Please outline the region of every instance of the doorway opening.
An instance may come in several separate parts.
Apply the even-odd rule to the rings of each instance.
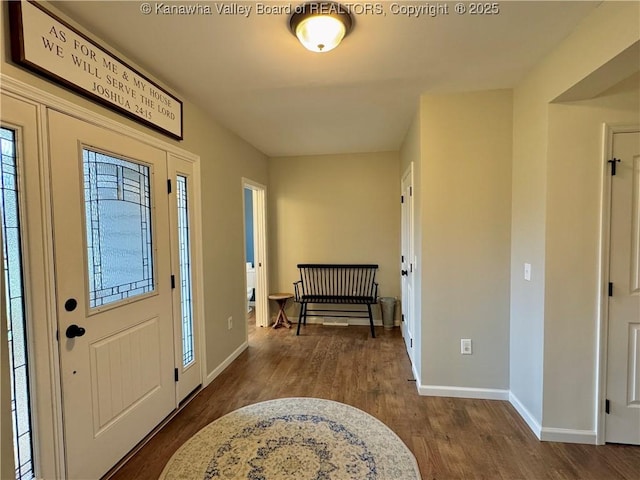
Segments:
[[[249,318],[255,318],[255,304],[256,282],[255,243],[254,245],[254,199],[254,190],[244,187],[244,208],[245,230],[245,255],[246,271],[247,313]]]
[[[266,187],[243,177],[242,183],[243,191],[245,246],[246,303],[247,319],[252,322],[255,318],[256,326],[268,327],[269,323],[268,300],[266,248]]]

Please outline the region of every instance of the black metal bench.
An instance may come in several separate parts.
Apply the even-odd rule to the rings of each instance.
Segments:
[[[300,303],[300,311],[296,335],[300,335],[300,327],[303,322],[306,326],[307,313],[322,313],[322,316],[333,317],[369,318],[372,339],[375,335],[371,305],[377,303],[377,295],[378,285],[375,281],[375,276],[378,265],[372,264],[297,264],[300,271],[300,281],[294,282],[295,294],[295,302]],[[359,305],[366,305],[367,310],[313,309],[308,309],[309,304],[329,304],[340,305],[344,304]],[[367,315],[354,315],[354,313],[367,313]]]

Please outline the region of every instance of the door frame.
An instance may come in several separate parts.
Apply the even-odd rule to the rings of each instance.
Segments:
[[[195,187],[194,194],[195,221],[194,254],[202,260],[200,177],[200,157],[181,148],[156,137],[23,82],[0,72],[0,92],[24,102],[34,105],[37,111],[36,121],[40,192],[40,219],[43,233],[40,239],[35,231],[28,231],[26,238],[30,248],[39,248],[42,253],[41,282],[44,287],[39,305],[42,309],[42,321],[47,328],[32,329],[28,347],[35,352],[34,345],[39,345],[37,352],[31,356],[33,378],[30,382],[34,388],[32,395],[36,400],[33,404],[33,420],[34,468],[40,478],[66,478],[65,444],[63,435],[62,390],[57,336],[58,328],[56,309],[51,201],[49,179],[49,158],[47,110],[52,109],[99,127],[105,128],[163,150],[169,155],[173,154],[194,164]],[[204,334],[204,306],[201,300],[197,305],[197,318],[200,323],[200,356],[202,368],[206,368],[206,356]],[[203,263],[197,260],[194,272],[194,295],[203,299]],[[47,455],[38,455],[43,449],[47,450]]]
[[[609,321],[608,310],[609,297],[608,292],[610,253],[611,212],[612,177],[609,173],[610,169],[608,162],[613,156],[613,138],[615,133],[627,133],[640,131],[640,124],[634,125],[625,124],[621,125],[614,125],[605,123],[602,128],[603,150],[602,149],[601,194],[600,243],[598,265],[599,265],[598,302],[596,370],[596,398],[594,415],[595,419],[596,445],[605,445],[606,418],[605,407],[607,388],[608,332]]]
[[[58,344],[56,339],[57,325],[54,269],[53,264],[53,244],[48,160],[48,144],[46,140],[46,107],[38,101],[37,95],[31,96],[20,90],[24,85],[0,73],[0,93],[34,108],[33,132],[26,134],[27,125],[22,126],[23,135],[28,135],[30,145],[16,145],[21,156],[23,173],[19,176],[19,201],[22,207],[20,211],[24,278],[25,282],[25,310],[27,317],[27,356],[29,360],[29,382],[31,406],[33,471],[37,478],[64,478],[65,473],[64,443],[62,423],[62,402]],[[37,317],[43,324],[34,329],[33,321]],[[26,189],[31,196],[28,205],[25,199]],[[28,178],[25,170],[32,170]],[[32,269],[31,265],[39,265],[37,269]],[[27,86],[27,93],[33,90]]]
[[[266,201],[267,187],[264,185],[244,177],[242,179],[242,189],[243,207],[244,205],[244,190],[248,189],[253,191],[253,201],[254,247],[254,257],[257,261],[256,276],[256,293],[255,297],[256,319],[256,326],[268,327],[270,322],[268,297],[269,293],[268,285],[267,226]],[[246,219],[243,212],[243,225],[244,261],[242,268],[245,281],[245,287],[244,292],[246,292]],[[246,330],[248,338],[248,330]]]
[[[169,178],[173,180],[176,175],[181,174],[188,176],[189,224],[190,237],[192,305],[194,345],[198,364],[200,387],[195,388],[194,392],[202,388],[205,380],[206,356],[204,313],[203,266],[202,226],[200,176],[200,165],[198,158],[182,156],[172,152],[167,152],[168,174]],[[177,239],[177,232],[173,227],[177,226],[177,216],[175,191],[178,185],[174,185],[174,194],[170,198],[170,215],[172,270],[174,274],[179,268],[179,259]],[[174,329],[175,366],[182,376],[183,368],[181,355],[177,354],[182,343],[182,326],[179,320],[180,305],[176,300],[176,288],[173,295]],[[181,393],[180,385],[176,390],[176,406],[186,399],[193,397],[193,392],[188,393],[185,398]],[[190,172],[182,172],[181,162],[189,165]]]
[[[408,176],[411,194],[407,200],[407,207],[404,207],[401,203],[401,208],[407,208],[406,222],[407,220],[409,228],[407,242],[408,254],[409,258],[405,263],[411,265],[410,272],[412,276],[412,285],[413,299],[407,298],[408,305],[406,306],[409,314],[409,318],[405,320],[405,325],[401,325],[403,336],[404,336],[408,327],[411,333],[412,345],[408,354],[413,368],[415,371],[415,353],[416,321],[415,314],[416,310],[415,299],[415,278],[413,275],[416,271],[415,241],[414,236],[415,229],[414,208],[414,199],[413,195],[414,185],[414,163],[410,161],[409,165],[402,174],[401,179],[401,196],[404,195],[403,184],[404,178]],[[402,250],[403,238],[405,234],[404,225],[401,225],[401,248]],[[401,296],[404,297],[404,292],[401,292]],[[403,307],[401,303],[401,315]],[[401,213],[401,218],[405,218]],[[401,281],[401,291],[402,289],[402,279]]]

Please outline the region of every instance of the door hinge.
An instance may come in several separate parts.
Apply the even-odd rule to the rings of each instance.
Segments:
[[[611,297],[613,296],[613,284],[614,283],[610,282],[608,284],[608,296]]]
[[[401,314],[401,321],[404,322],[405,321],[404,314]]]
[[[616,175],[616,164],[622,161],[621,160],[616,158],[615,158],[612,159],[607,162],[611,164],[611,175],[614,176]]]
[[[175,275],[171,275],[171,288],[174,289],[176,288],[175,281]]]
[[[606,399],[605,402],[605,412],[606,414],[610,414],[610,403],[609,399]]]
[[[174,371],[174,376],[175,382],[178,382],[179,376],[179,372],[178,368],[175,368]]]
[[[401,255],[401,262],[404,262],[404,255]]]
[[[413,341],[414,340],[410,339],[410,348],[414,347],[413,346]]]
[[[404,195],[401,195],[401,203],[404,203]]]
[[[169,195],[171,192],[172,194],[172,183],[171,179],[168,179],[167,182],[167,187]]]
[[[409,191],[409,195],[412,196],[412,186],[410,186]]]

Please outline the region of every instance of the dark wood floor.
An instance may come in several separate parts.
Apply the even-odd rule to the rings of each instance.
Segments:
[[[309,396],[329,399],[352,405],[373,415],[392,428],[409,447],[418,460],[423,479],[579,479],[583,480],[640,479],[640,447],[612,445],[598,446],[539,442],[508,402],[430,397],[421,397],[417,393],[399,330],[387,331],[376,328],[377,339],[371,339],[368,327],[328,327],[308,325],[300,337],[295,337],[295,330],[256,328],[250,324],[249,348],[210,385],[200,393],[167,425],[111,478],[116,479],[156,479],[175,450],[202,427],[230,411],[249,404],[281,397]]]

